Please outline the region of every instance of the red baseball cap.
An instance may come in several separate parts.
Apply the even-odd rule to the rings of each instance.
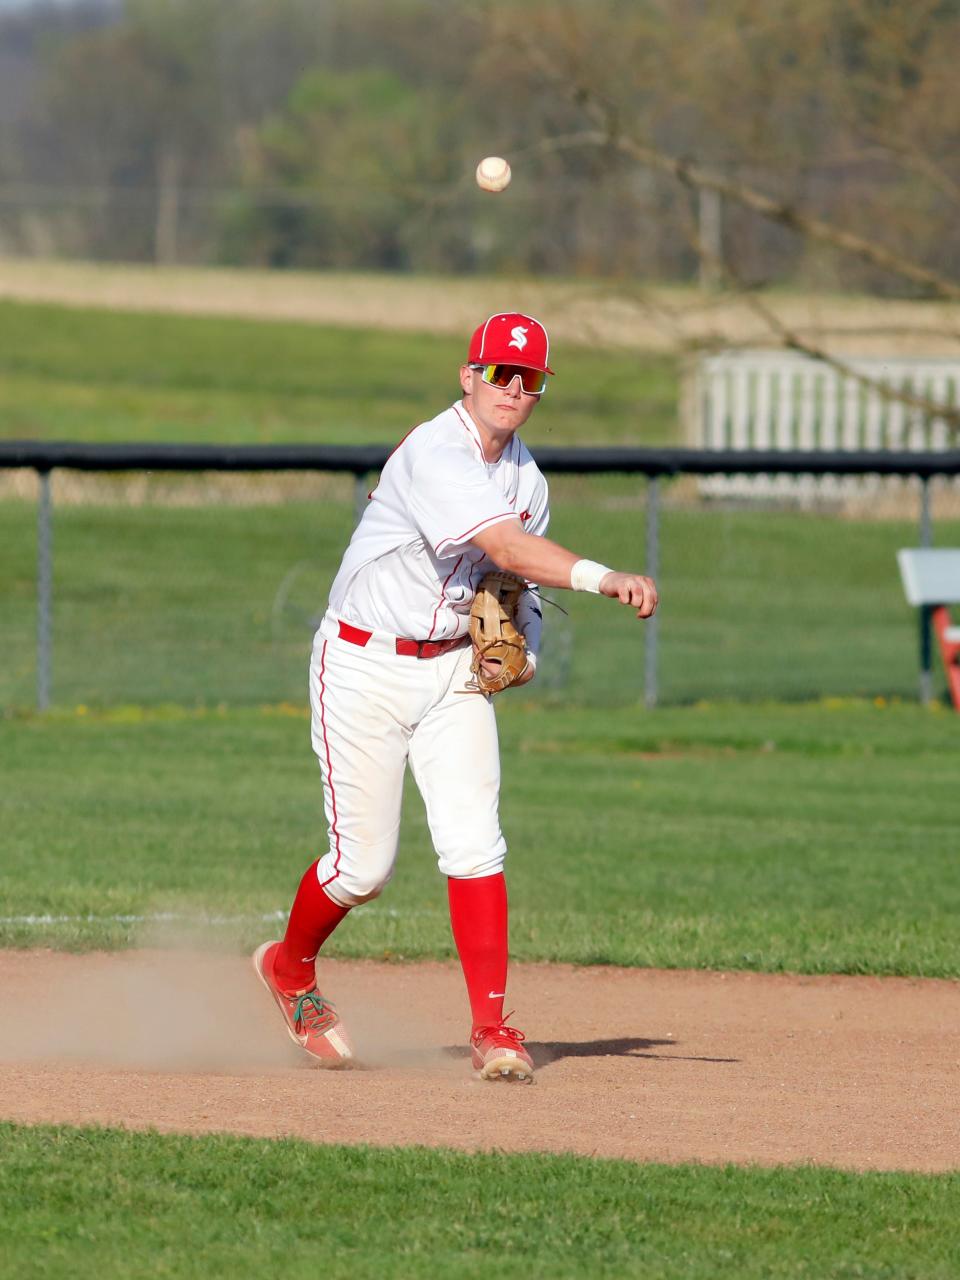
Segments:
[[[467,364],[511,364],[540,370],[552,375],[554,371],[548,367],[549,339],[543,325],[532,317],[519,313],[501,313],[491,316],[476,329],[470,341]]]

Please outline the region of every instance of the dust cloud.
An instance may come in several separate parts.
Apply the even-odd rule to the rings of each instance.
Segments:
[[[260,1073],[293,1068],[315,1069],[315,1063],[289,1038],[279,1011],[258,979],[248,956],[201,949],[196,936],[153,929],[136,951],[92,954],[84,957],[36,953],[43,963],[18,965],[18,983],[6,986],[0,1009],[0,1061],[22,1063],[78,1062],[92,1065],[169,1072]],[[343,995],[322,986],[324,993],[335,999],[357,1049],[358,1064],[367,1067],[419,1067],[450,1060],[428,1015],[413,1016],[362,981],[348,983]],[[345,985],[337,977],[334,988]]]

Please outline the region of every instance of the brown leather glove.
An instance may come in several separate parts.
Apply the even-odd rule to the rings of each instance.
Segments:
[[[502,691],[519,679],[527,669],[528,661],[525,637],[514,625],[518,601],[526,586],[523,580],[505,572],[495,571],[485,575],[480,583],[470,612],[469,629],[473,647],[472,670],[477,687],[481,692],[491,694]],[[496,674],[490,674],[483,666],[496,668]]]

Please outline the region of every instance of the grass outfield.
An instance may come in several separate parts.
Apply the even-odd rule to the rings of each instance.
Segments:
[[[956,874],[957,718],[912,707],[847,704],[742,707],[731,704],[658,711],[575,711],[517,703],[502,706],[504,828],[511,846],[512,950],[516,959],[679,967],[959,976],[960,883]],[[127,711],[0,721],[0,828],[4,833],[0,945],[112,948],[156,939],[157,929],[132,918],[172,913],[175,933],[206,914],[226,921],[200,931],[203,940],[246,949],[277,930],[305,864],[325,845],[321,792],[304,712],[283,710]],[[355,911],[331,941],[331,955],[452,957],[444,883],[436,870],[420,801],[411,787],[403,825],[398,875],[380,900]]]
[[[809,1168],[775,1170],[645,1165],[534,1155],[467,1155],[433,1150],[325,1147],[220,1137],[198,1139],[111,1131],[0,1126],[0,1246],[7,1273],[23,1280],[166,1276],[297,1277],[483,1277],[506,1270],[533,1277],[715,1278],[858,1277],[864,1280],[953,1280],[960,1246],[956,1210],[959,1175],[854,1174]]]
[[[272,478],[227,477],[233,497],[201,492],[210,477],[134,477],[146,490],[132,496],[117,477],[93,477],[102,488],[77,506],[62,498],[61,486],[78,480],[54,475],[54,701],[60,705],[134,703],[255,703],[302,699],[309,619],[317,613],[354,522],[350,479],[321,476],[309,501],[286,492],[263,496]],[[451,398],[461,339],[276,321],[113,312],[0,301],[0,436],[225,441],[300,439],[388,441]],[[667,703],[712,698],[914,697],[916,689],[916,622],[903,600],[893,555],[917,540],[913,521],[855,521],[787,510],[726,511],[695,502],[691,483],[667,486],[661,534],[660,693]],[[674,434],[677,371],[662,358],[570,346],[564,372],[532,421],[531,444],[624,440],[657,442]],[[526,697],[618,705],[643,695],[643,629],[614,623],[596,602],[562,593],[571,618],[550,611],[542,675]],[[33,501],[0,500],[0,648],[0,707],[27,707],[34,701],[36,512]],[[642,565],[645,485],[639,477],[553,477],[554,537],[601,561]],[[960,522],[937,521],[937,540],[946,546],[960,538]],[[189,505],[170,505],[193,485]]]
[[[129,505],[121,492],[115,505],[69,505],[55,501],[53,702],[62,706],[157,703],[252,704],[304,700],[310,636],[354,521],[349,481],[334,486],[326,477],[314,500],[246,506]],[[661,530],[659,692],[666,703],[711,699],[814,699],[827,695],[914,698],[917,684],[916,618],[903,599],[894,557],[898,547],[916,544],[916,530],[909,522],[857,521],[785,511],[711,511],[682,508],[665,510]],[[529,692],[510,694],[511,699],[620,706],[642,699],[645,631],[626,611],[583,594],[553,592],[570,616],[548,608],[542,669]],[[0,646],[0,707],[30,707],[34,698],[36,639],[36,508],[28,501],[0,502]],[[643,486],[630,478],[556,479],[553,532],[560,541],[606,563],[643,562]],[[960,541],[960,521],[938,523],[941,544]],[[257,495],[257,480],[244,477],[248,497]]]
[[[233,318],[122,313],[0,301],[0,438],[231,443],[389,443],[400,439],[412,426],[434,415],[460,395],[456,371],[464,356],[464,338]],[[678,387],[675,361],[668,357],[561,344],[556,349],[556,367],[562,370],[527,434],[531,444],[667,443],[676,440]]]

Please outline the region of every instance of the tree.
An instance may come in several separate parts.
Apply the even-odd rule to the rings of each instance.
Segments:
[[[437,93],[410,85],[393,73],[375,70],[345,71],[319,70],[309,71],[294,88],[282,110],[266,120],[249,141],[244,176],[247,196],[236,213],[231,242],[233,256],[277,266],[406,268],[410,263],[410,241],[429,190],[456,182],[460,158],[451,144],[449,115]]]
[[[701,3],[649,0],[632,26],[626,13],[614,43],[586,45],[576,23],[585,13],[579,0],[539,10],[519,38],[506,10],[495,7],[501,22],[498,51],[502,58],[538,70],[538,91],[563,98],[577,112],[576,126],[533,143],[530,152],[552,157],[588,152],[618,166],[626,160],[695,194],[715,192],[757,232],[772,229],[788,234],[796,260],[819,259],[842,280],[957,304],[960,283],[943,263],[953,259],[960,244],[956,214],[960,172],[953,144],[959,114],[950,97],[945,48],[955,47],[958,21],[954,6],[927,0],[913,7],[882,0],[819,0],[799,9],[785,0],[705,0]],[[738,254],[728,238],[717,270],[764,324],[768,342],[800,351],[865,382],[826,340],[786,324],[764,299],[757,255]],[[960,413],[925,396],[877,386],[884,393],[960,428]],[[695,218],[686,216],[686,232],[700,255],[708,251],[698,238]],[[956,311],[949,313],[949,335],[960,342]],[[657,108],[671,99],[675,110],[666,118]],[[840,183],[821,181],[836,166]],[[664,76],[676,87],[672,99],[666,96]]]
[[[61,187],[67,205],[87,204],[95,217],[86,218],[85,243],[76,247],[87,255],[154,259],[165,263],[180,258],[187,238],[190,257],[210,253],[210,207],[218,202],[217,184],[230,180],[239,162],[239,143],[248,127],[284,94],[322,43],[324,32],[318,17],[324,6],[308,0],[144,0],[129,0],[108,13],[110,21],[49,46],[46,65],[35,87],[36,118],[29,135],[21,135],[21,166],[29,179]]]

